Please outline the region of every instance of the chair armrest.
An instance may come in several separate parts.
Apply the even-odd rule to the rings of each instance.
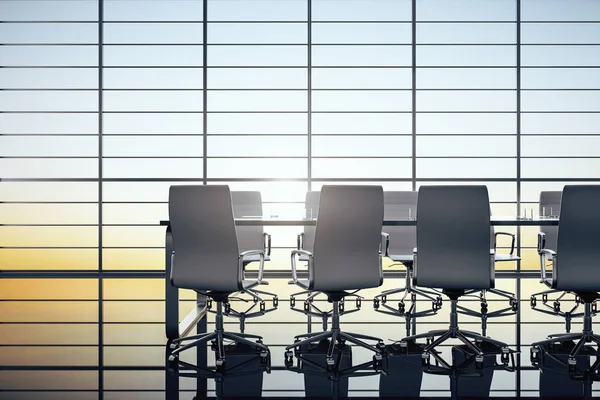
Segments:
[[[411,284],[415,286],[417,286],[417,247],[416,247],[414,248],[413,249],[413,257],[412,276],[412,280]],[[407,274],[409,273],[407,269]]]
[[[295,283],[294,284],[298,281],[296,263],[296,255],[304,255],[308,257],[309,261],[308,260],[309,276],[310,274],[310,270],[312,270],[312,265],[313,255],[311,252],[304,250],[292,250],[291,255],[292,278],[292,283]]]
[[[265,251],[261,250],[249,250],[243,252],[239,254],[239,261],[240,281],[244,281],[244,262],[243,260],[245,256],[254,255],[259,255],[259,266],[257,283],[259,284],[262,282],[263,276],[264,267]]]
[[[271,235],[267,233],[263,233],[263,236],[264,250],[267,256],[270,256],[271,252]]]
[[[538,232],[537,241],[537,249],[538,255],[542,256],[542,250],[545,249],[546,239],[546,234],[543,232]]]
[[[379,251],[381,257],[387,257],[389,256],[390,236],[388,233],[382,232],[381,235],[381,241]]]
[[[543,248],[537,251],[540,255],[540,272],[541,276],[540,278],[540,282],[544,283],[554,288],[554,283],[555,273],[554,275],[556,260],[557,262],[557,253],[552,250]],[[546,261],[550,261],[552,264],[553,278],[551,286],[546,276]]]
[[[305,249],[304,248],[304,241],[305,235],[303,231],[302,233],[298,234],[297,237],[297,250]]]
[[[490,288],[494,288],[495,286],[495,256],[496,252],[495,247],[494,249],[490,249]]]
[[[515,247],[515,235],[511,233],[507,232],[495,232],[494,237],[494,250],[496,249],[497,237],[499,235],[510,236],[511,238],[511,244],[510,255],[513,255]]]

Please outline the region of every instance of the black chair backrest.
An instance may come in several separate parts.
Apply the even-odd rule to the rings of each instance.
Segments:
[[[553,272],[553,281],[556,289],[577,292],[600,292],[600,272],[598,254],[600,247],[600,185],[566,185],[563,189],[558,233],[557,254],[557,262]]]
[[[383,279],[379,250],[384,210],[383,203],[383,188],[378,186],[324,185],[321,190],[318,219],[315,232],[313,276],[310,277],[311,289],[324,292],[332,292],[381,286]]]
[[[169,218],[173,238],[174,258],[170,277],[174,286],[181,288],[222,292],[233,292],[239,290],[241,283],[241,273],[238,260],[239,253],[229,187],[222,185],[183,185],[170,187],[169,196]]]
[[[421,286],[454,290],[471,289],[488,289],[493,287],[494,272],[492,259],[490,253],[490,210],[487,187],[480,185],[472,186],[421,186],[418,196],[417,235],[417,256],[414,267],[415,271],[414,283]]]

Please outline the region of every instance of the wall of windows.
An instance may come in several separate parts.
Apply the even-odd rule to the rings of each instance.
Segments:
[[[261,190],[267,214],[290,215],[301,212],[304,193],[327,183],[375,183],[389,190],[412,190],[423,184],[482,183],[489,187],[493,214],[515,215],[525,208],[536,208],[540,190],[560,190],[566,182],[600,182],[600,2],[585,0],[0,0],[0,317],[0,399],[30,399],[32,392],[42,399],[134,399],[144,390],[144,399],[163,398],[164,292],[164,229],[157,221],[167,218],[168,186],[179,183],[229,184],[233,190]],[[522,263],[497,266],[512,272],[498,284],[521,295],[522,309],[517,316],[494,321],[488,333],[522,349],[519,374],[497,373],[493,384],[494,396],[537,395],[537,371],[530,369],[527,344],[563,327],[561,321],[530,311],[528,296],[538,290],[534,226],[516,230]],[[305,319],[282,302],[278,311],[248,324],[272,346],[275,366],[283,365],[283,346],[305,329]],[[398,321],[375,313],[366,301],[362,311],[342,319],[349,330],[365,330],[364,321],[380,321],[375,336],[400,339],[403,330]],[[288,270],[289,249],[295,246],[296,228],[272,227],[274,256],[267,269]],[[302,396],[302,377],[277,369],[265,379],[265,395]],[[448,389],[447,378],[424,376],[423,394],[444,395]],[[354,380],[349,387],[353,396],[376,394],[376,378]],[[444,308],[438,316],[422,320],[419,330],[447,324]],[[284,279],[273,284],[284,300],[290,292]],[[182,381],[183,398],[193,397],[193,381]],[[183,294],[182,315],[190,306],[191,295]],[[463,319],[477,329],[476,320]],[[398,283],[388,279],[386,289]]]

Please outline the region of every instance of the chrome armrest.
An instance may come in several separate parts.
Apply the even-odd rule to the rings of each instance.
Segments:
[[[270,256],[271,252],[271,235],[267,233],[263,233],[263,236],[264,250],[267,256]]]
[[[490,287],[493,288],[495,287],[495,256],[496,252],[495,247],[494,249],[490,249]]]
[[[305,235],[303,231],[302,233],[298,234],[297,237],[297,250],[300,250],[304,248],[304,241]]]
[[[244,257],[252,255],[259,255],[259,266],[257,282],[260,284],[262,282],[263,276],[264,267],[265,251],[261,250],[249,250],[243,252],[239,254],[239,264],[240,282],[244,280],[244,260],[243,262]]]
[[[416,247],[414,248],[413,249],[413,258],[412,277],[412,285],[417,286],[417,247]],[[407,274],[409,273],[407,269]]]
[[[546,239],[546,234],[543,232],[538,232],[537,241],[537,249],[538,255],[542,256],[542,250],[545,249]]]
[[[387,257],[389,256],[390,236],[388,233],[382,232],[381,235],[381,241],[379,249],[380,256],[383,257]]]
[[[308,257],[309,261],[308,260],[309,275],[311,275],[310,272],[312,269],[313,255],[311,252],[304,250],[292,250],[291,255],[292,278],[292,282],[290,282],[295,284],[298,280],[297,274],[296,259],[296,255],[304,255]]]
[[[539,281],[543,283],[548,283],[546,276],[546,262],[552,262],[552,282],[551,286],[554,287],[555,285],[555,279],[556,277],[554,272],[557,261],[557,255],[555,251],[548,249],[543,248],[538,250],[538,252],[540,255],[540,272],[541,276]]]
[[[511,238],[511,244],[510,255],[513,255],[515,247],[515,234],[514,234],[507,232],[495,232],[494,237],[494,251],[496,248],[497,240],[497,236],[499,235],[510,236]]]

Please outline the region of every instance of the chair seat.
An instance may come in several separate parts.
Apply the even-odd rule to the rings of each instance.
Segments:
[[[521,259],[519,256],[508,254],[500,254],[496,253],[494,257],[496,262],[509,261],[517,261]]]
[[[260,261],[260,257],[258,254],[254,254],[252,255],[248,255],[243,257],[243,261],[248,263],[251,262],[256,262]],[[270,261],[270,256],[266,255],[264,257],[264,261]]]
[[[407,263],[412,263],[414,259],[414,255],[411,253],[409,254],[393,254],[389,255],[390,259],[396,262]]]

